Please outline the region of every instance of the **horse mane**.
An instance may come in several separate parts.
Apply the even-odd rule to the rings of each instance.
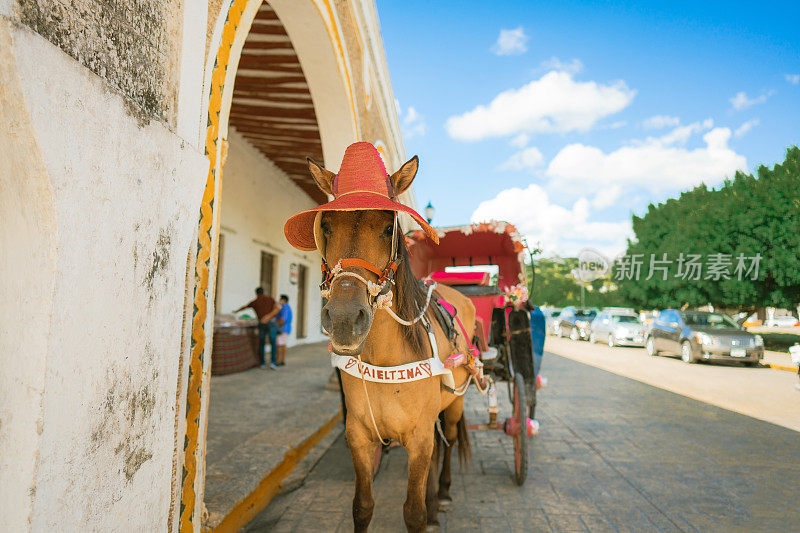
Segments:
[[[403,236],[398,231],[397,255],[398,267],[395,278],[395,299],[396,305],[395,312],[402,318],[406,320],[413,320],[420,314],[425,305],[427,294],[427,290],[423,288],[411,270],[409,253]],[[429,343],[424,325],[421,321],[409,327],[403,327],[404,336],[413,351],[422,355],[426,353],[425,346]],[[430,322],[432,316],[443,330],[447,332],[447,327],[439,313],[434,313],[433,308],[437,294],[435,290],[431,297],[431,303],[425,314]]]

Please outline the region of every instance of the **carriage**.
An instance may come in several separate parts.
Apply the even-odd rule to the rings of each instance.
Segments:
[[[472,342],[480,351],[488,389],[489,419],[487,423],[469,425],[468,429],[487,430],[501,430],[514,439],[515,477],[517,484],[522,485],[526,478],[529,455],[528,451],[529,439],[538,433],[538,422],[534,420],[537,390],[543,383],[535,371],[531,321],[527,305],[527,286],[523,259],[526,249],[524,241],[513,226],[504,222],[491,222],[461,226],[436,228],[439,239],[438,246],[423,231],[410,232],[406,237],[411,259],[411,268],[418,279],[429,279],[456,289],[471,300],[476,310],[476,327]],[[506,382],[510,401],[513,406],[512,416],[499,422],[494,380]]]

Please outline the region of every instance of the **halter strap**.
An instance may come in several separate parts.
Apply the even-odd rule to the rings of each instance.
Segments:
[[[357,267],[363,268],[372,272],[379,276],[383,276],[384,272],[378,269],[376,266],[369,262],[358,258],[350,258],[346,259],[342,259],[339,263],[342,268]],[[396,263],[395,265],[395,271],[396,269]]]

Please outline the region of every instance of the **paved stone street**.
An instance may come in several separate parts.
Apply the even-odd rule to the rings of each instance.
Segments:
[[[466,473],[455,469],[452,509],[440,515],[441,531],[796,531],[800,522],[800,437],[795,431],[713,406],[552,354],[546,354],[543,371],[550,381],[549,388],[541,391],[537,416],[542,425],[541,435],[534,439],[531,470],[525,487],[516,487],[512,479],[512,441],[498,432],[471,432],[474,459]],[[350,508],[353,489],[352,463],[341,435],[315,466],[300,489],[281,495],[247,527],[246,531],[349,531],[352,527]],[[403,531],[402,510],[406,479],[405,453],[395,448],[385,457],[375,483],[376,506],[372,531]],[[469,422],[486,420],[484,399],[473,392],[468,399]],[[499,389],[502,409],[509,413],[506,390]]]

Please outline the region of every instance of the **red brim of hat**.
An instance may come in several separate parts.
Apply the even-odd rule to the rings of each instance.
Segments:
[[[314,208],[295,214],[287,220],[284,226],[284,231],[286,238],[292,246],[300,250],[311,251],[317,248],[314,236],[314,223],[317,213],[323,211],[341,211],[380,210],[393,211],[408,214],[419,224],[432,241],[438,244],[438,236],[433,228],[415,211],[409,207],[394,201],[378,193],[362,192],[354,192],[340,197]]]

